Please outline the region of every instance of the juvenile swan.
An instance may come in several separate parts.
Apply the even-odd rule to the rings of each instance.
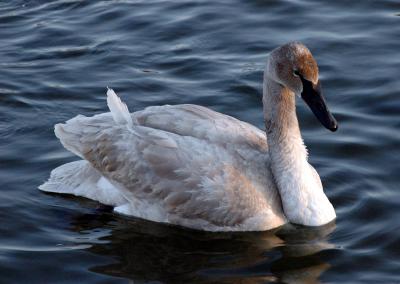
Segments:
[[[295,107],[295,95],[301,96],[322,124],[333,132],[337,129],[336,121],[328,109],[322,95],[318,75],[318,67],[310,51],[302,43],[292,42],[273,50],[269,56],[264,74],[263,95],[263,108],[266,133],[247,123],[198,105],[155,106],[130,114],[127,107],[110,88],[107,93],[107,103],[111,112],[88,117],[79,115],[63,124],[55,124],[55,133],[65,148],[83,159],[63,165],[52,171],[49,180],[39,187],[42,191],[72,194],[89,198],[114,207],[116,212],[155,221],[179,225],[201,230],[216,231],[256,231],[267,230],[281,225],[288,221],[309,226],[320,226],[335,219],[335,211],[324,192],[319,176],[307,160],[307,152],[300,133]]]

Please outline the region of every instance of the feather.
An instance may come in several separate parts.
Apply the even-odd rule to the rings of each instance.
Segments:
[[[125,103],[121,101],[121,100],[115,93],[112,89],[108,88],[107,93],[107,104],[110,110],[114,120],[117,124],[126,124],[130,129],[133,125],[133,123],[128,109]]]

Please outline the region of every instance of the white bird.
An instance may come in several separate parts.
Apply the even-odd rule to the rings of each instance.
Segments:
[[[334,209],[324,192],[319,175],[308,162],[308,155],[300,133],[295,107],[295,95],[302,97],[323,125],[334,132],[337,128],[337,123],[327,108],[320,89],[317,64],[309,50],[302,43],[292,42],[273,50],[269,56],[264,73],[263,96],[263,108],[266,132],[234,118],[197,105],[154,106],[130,114],[127,107],[110,88],[107,92],[107,102],[111,112],[88,117],[79,115],[63,124],[55,124],[55,133],[65,148],[79,156],[81,160],[62,165],[52,171],[49,180],[39,187],[42,191],[72,194],[89,198],[114,207],[116,212],[154,221],[174,224],[200,230],[215,231],[261,231],[271,229],[289,222],[310,226],[319,226],[330,222],[336,217]]]

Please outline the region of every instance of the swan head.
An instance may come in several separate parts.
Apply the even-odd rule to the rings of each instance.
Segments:
[[[275,49],[271,53],[268,62],[266,76],[281,85],[287,88],[293,93],[302,98],[310,108],[319,121],[328,129],[332,131],[336,131],[338,127],[337,122],[327,107],[326,102],[322,94],[321,84],[319,80],[318,66],[309,49],[301,43],[297,42],[291,42]]]

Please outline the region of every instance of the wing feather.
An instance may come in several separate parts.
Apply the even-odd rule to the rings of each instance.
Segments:
[[[267,143],[265,133],[253,125],[238,120],[230,116],[222,114],[201,106],[188,104],[178,105],[155,106],[149,107],[144,110],[133,113],[133,117],[137,120],[140,125],[162,130],[184,136],[189,136],[204,140],[221,145],[228,145],[241,146],[263,152],[267,151]]]
[[[265,168],[268,162],[266,141],[260,130],[245,123],[201,107],[190,105],[176,106],[152,107],[140,112],[132,114],[134,124],[128,128],[126,124],[116,123],[110,113],[89,117],[79,116],[55,127],[64,146],[88,161],[117,188],[130,203],[134,215],[152,220],[174,223],[190,227],[220,230],[225,227],[230,229],[239,227],[252,218],[265,214],[270,215],[268,220],[282,216],[278,194],[268,172],[256,175],[251,172],[260,173],[259,167]],[[153,216],[139,215],[150,207],[155,207]],[[127,208],[123,207],[119,211],[126,212]],[[265,191],[265,186],[270,186],[270,190]],[[236,154],[238,150],[242,155]]]

